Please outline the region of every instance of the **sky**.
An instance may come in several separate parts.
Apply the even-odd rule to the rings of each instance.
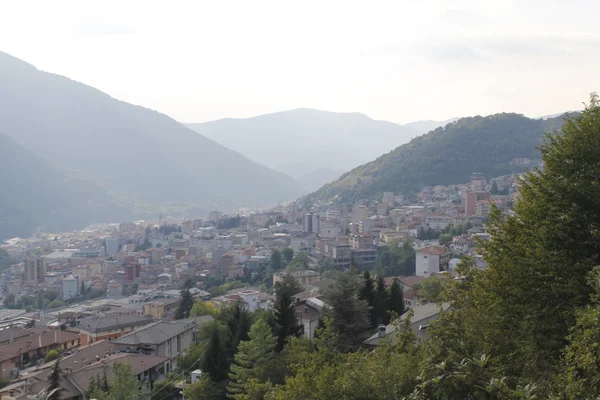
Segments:
[[[582,108],[590,92],[600,90],[600,32],[597,28],[600,1],[573,0],[569,2],[550,0],[505,1],[419,0],[371,1],[288,0],[203,1],[104,0],[100,2],[75,1],[19,0],[0,4],[0,50],[35,65],[39,69],[60,74],[97,88],[121,100],[158,110],[182,122],[202,122],[226,117],[241,118],[302,107],[339,112],[361,112],[373,118],[402,123],[426,119],[442,120],[463,116],[515,112],[534,117]]]

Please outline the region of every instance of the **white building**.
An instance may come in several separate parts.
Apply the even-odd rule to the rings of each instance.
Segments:
[[[251,313],[252,312],[256,311],[259,307],[259,291],[253,290],[245,290],[235,293],[248,305],[248,309]]]
[[[431,246],[420,249],[416,251],[416,275],[418,276],[429,277],[434,273],[448,270],[449,262],[451,253],[445,247],[437,246]]]
[[[70,275],[62,280],[63,290],[63,299],[64,301],[69,300],[73,298],[77,295],[78,287],[79,286],[78,281],[73,275]]]

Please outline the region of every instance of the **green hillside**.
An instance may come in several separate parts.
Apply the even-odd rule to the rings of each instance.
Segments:
[[[384,191],[411,194],[428,185],[461,183],[468,181],[471,172],[483,172],[487,178],[524,170],[508,163],[515,157],[541,158],[538,149],[544,132],[559,128],[562,124],[562,117],[545,120],[537,119],[530,119],[518,114],[504,113],[484,117],[478,116],[461,119],[416,138],[371,162],[354,169],[305,198],[308,202],[317,200],[326,201],[335,198],[340,201],[351,201],[361,198],[370,198]]]
[[[81,228],[86,225],[95,222],[129,220],[132,216],[128,209],[115,203],[115,199],[94,183],[90,181],[78,178],[50,163],[18,145],[15,141],[6,135],[0,133],[0,240],[16,236],[27,237],[38,228],[47,231],[63,231]]]

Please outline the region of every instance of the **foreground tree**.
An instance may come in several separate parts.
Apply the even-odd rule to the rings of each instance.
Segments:
[[[236,399],[249,399],[248,394],[251,390],[254,394],[251,398],[263,398],[257,395],[262,392],[263,396],[270,389],[270,385],[262,386],[277,376],[276,364],[277,360],[276,347],[276,340],[273,336],[270,328],[263,320],[259,319],[252,327],[249,334],[250,340],[246,341],[240,343],[238,352],[235,356],[235,363],[231,366],[230,381],[227,390],[231,398]],[[264,391],[256,386],[263,387]]]
[[[338,280],[332,285],[326,293],[331,308],[327,311],[328,316],[332,318],[331,327],[337,338],[337,346],[340,351],[351,351],[357,349],[362,343],[368,334],[370,326],[368,314],[368,305],[366,301],[358,298],[359,288],[360,284],[354,275],[350,271],[340,275]]]
[[[149,400],[150,394],[146,387],[140,387],[140,384],[134,372],[133,366],[130,364],[115,364],[112,368],[112,377],[108,382],[109,389],[106,391],[99,389],[92,393],[90,393],[90,397],[102,400]]]
[[[386,307],[388,311],[393,312],[400,316],[400,315],[404,314],[405,309],[405,305],[403,296],[403,292],[398,279],[395,278],[389,290],[389,295],[387,307]]]
[[[57,358],[55,362],[52,370],[48,377],[48,384],[49,382],[48,390],[49,394],[47,400],[60,400],[61,382],[61,377],[62,371],[60,367],[60,359]]]
[[[180,295],[181,295],[179,304],[177,309],[175,313],[175,319],[180,319],[187,318],[190,314],[192,308],[194,304],[193,298],[188,288],[184,288],[186,289],[181,290]]]
[[[292,282],[288,282],[284,279],[283,284],[276,287],[276,299],[273,312],[273,321],[274,325],[273,329],[277,340],[276,351],[279,352],[283,349],[289,337],[297,337],[301,335],[304,326],[299,323],[295,308],[295,301],[292,297],[297,286],[295,279],[291,278]]]

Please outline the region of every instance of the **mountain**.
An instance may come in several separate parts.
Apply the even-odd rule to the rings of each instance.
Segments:
[[[416,121],[408,123],[403,126],[413,129],[421,134],[429,132],[439,127],[443,127],[450,123],[458,120],[460,118],[452,118],[445,121],[425,120]]]
[[[392,149],[429,130],[419,126],[414,127],[398,125],[390,122],[374,120],[363,114],[357,113],[338,113],[309,109],[296,109],[292,110],[242,119],[225,119],[204,123],[191,123],[186,125],[199,133],[258,162],[262,163],[276,170],[283,171],[299,181],[304,181],[309,175],[313,179],[304,186],[319,187],[333,179],[331,174],[319,174],[319,171],[328,170],[346,171],[371,160]],[[440,126],[441,122],[427,121],[431,125]]]
[[[520,171],[523,169],[509,163],[513,158],[524,157],[539,159],[540,155],[536,147],[541,143],[544,132],[552,131],[559,128],[563,122],[563,117],[544,119],[530,119],[518,114],[503,113],[484,117],[478,116],[461,119],[423,135],[368,163],[356,168],[303,199],[309,203],[316,200],[327,201],[336,197],[341,201],[351,201],[361,198],[370,198],[385,191],[390,191],[409,195],[429,185],[441,185],[467,182],[472,172],[482,172],[487,178]]]
[[[267,205],[296,197],[301,194],[298,183],[283,173],[271,170],[187,128],[164,114],[117,100],[96,89],[61,76],[41,71],[33,66],[0,51],[0,131],[7,132],[20,144],[48,160],[67,168],[80,171],[99,183],[117,193],[151,203],[192,204],[229,211],[241,206]]]
[[[118,204],[114,198],[93,182],[78,177],[50,163],[19,145],[11,138],[0,132],[0,240],[17,236],[29,237],[38,227],[48,231],[67,231],[82,227],[94,222],[131,220],[132,214],[127,208]]]

